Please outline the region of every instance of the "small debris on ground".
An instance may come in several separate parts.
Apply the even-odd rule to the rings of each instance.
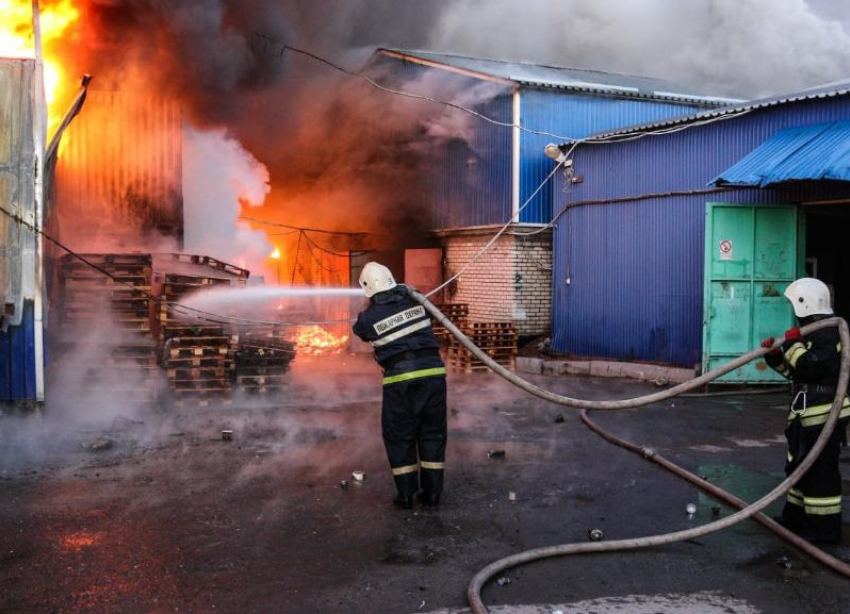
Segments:
[[[87,444],[83,445],[84,449],[93,452],[98,452],[108,450],[114,447],[114,441],[110,438],[101,436],[96,438]]]
[[[783,555],[776,561],[777,565],[786,569],[792,569],[792,564],[790,560],[787,556]]]
[[[365,478],[366,476],[364,471],[360,470],[356,470],[352,472],[352,476],[356,482],[362,482]]]
[[[510,578],[506,576],[504,576],[497,579],[497,584],[500,586],[506,586],[510,584],[511,582]]]
[[[505,458],[506,454],[505,450],[492,450],[488,451],[488,458],[493,459],[501,459]]]
[[[602,530],[597,528],[593,528],[588,530],[588,539],[591,541],[601,541],[604,536]]]

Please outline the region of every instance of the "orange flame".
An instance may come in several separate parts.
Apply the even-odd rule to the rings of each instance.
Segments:
[[[49,134],[60,121],[64,109],[57,108],[64,100],[72,85],[64,72],[59,58],[53,48],[53,44],[64,36],[69,27],[79,19],[80,13],[72,0],[55,0],[42,7],[40,11],[40,21],[43,52],[45,92],[49,111]],[[0,0],[0,57],[31,58],[35,56],[31,0]]]
[[[333,354],[338,353],[343,350],[349,339],[348,335],[334,335],[325,329],[317,325],[300,327],[299,332],[296,334],[295,341],[298,352],[309,355],[316,355]]]

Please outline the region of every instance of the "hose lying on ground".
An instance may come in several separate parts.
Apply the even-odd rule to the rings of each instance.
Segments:
[[[830,413],[821,433],[812,448],[796,469],[765,496],[734,514],[702,526],[666,534],[604,542],[565,544],[533,549],[509,556],[490,564],[475,575],[469,585],[467,595],[473,614],[487,614],[488,610],[481,599],[481,589],[488,579],[505,570],[526,563],[565,555],[639,549],[693,539],[727,528],[758,513],[781,496],[805,474],[823,450],[837,422],[850,376],[850,333],[846,322],[840,318],[831,318],[803,327],[800,334],[806,335],[830,327],[838,327],[841,343],[841,365],[836,394]],[[671,399],[678,395],[698,388],[766,354],[779,346],[785,339],[778,339],[772,348],[758,348],[716,369],[675,387],[642,397],[613,401],[594,401],[577,399],[553,393],[528,382],[495,362],[492,358],[475,345],[423,295],[409,288],[410,296],[418,302],[468,350],[497,374],[518,387],[540,398],[563,406],[591,410],[613,410],[639,407]]]
[[[747,503],[700,477],[673,463],[651,449],[639,446],[618,437],[605,430],[589,418],[587,410],[582,410],[580,416],[583,423],[591,430],[607,441],[632,452],[658,465],[677,476],[687,480],[713,497],[736,509],[745,509]],[[759,512],[751,518],[769,529],[798,549],[824,565],[850,579],[850,565],[837,559],[803,539],[777,522]]]

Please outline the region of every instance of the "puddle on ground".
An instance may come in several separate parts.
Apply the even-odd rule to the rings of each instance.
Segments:
[[[774,488],[784,477],[784,473],[778,472],[761,472],[748,470],[734,465],[722,465],[706,464],[698,466],[697,475],[728,492],[747,502],[754,502]],[[700,502],[714,506],[714,499],[700,493]]]

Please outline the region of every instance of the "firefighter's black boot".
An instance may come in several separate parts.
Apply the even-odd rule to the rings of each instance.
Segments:
[[[399,475],[395,475],[394,479],[398,495],[393,500],[393,504],[399,508],[409,510],[413,508],[414,497],[419,488],[419,480],[417,470]]]
[[[416,497],[419,499],[423,506],[427,507],[431,507],[435,508],[439,506],[440,500],[440,493],[435,493],[424,491],[419,492]]]
[[[423,468],[421,471],[421,483],[423,491],[420,494],[420,499],[423,505],[429,507],[437,507],[440,502],[440,498],[443,487],[443,476],[444,472],[442,468]],[[429,464],[442,466],[443,462],[437,463],[430,463],[422,462],[423,466]]]
[[[400,494],[393,499],[393,504],[400,509],[409,510],[413,509],[413,496],[404,496]]]

